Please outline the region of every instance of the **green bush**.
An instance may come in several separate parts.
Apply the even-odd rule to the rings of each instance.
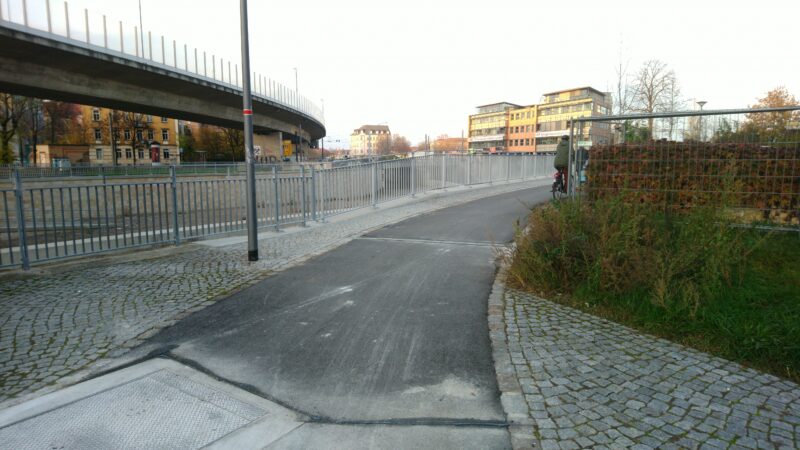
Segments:
[[[699,207],[676,211],[648,204],[630,204],[615,197],[591,202],[576,200],[553,203],[533,210],[526,229],[517,231],[516,251],[510,256],[508,275],[511,285],[682,343],[794,379],[800,379],[800,290],[800,239],[796,234],[772,235],[730,225],[729,216],[723,208]]]

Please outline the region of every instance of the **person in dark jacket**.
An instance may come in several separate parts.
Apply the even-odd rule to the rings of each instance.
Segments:
[[[569,137],[565,135],[561,137],[561,139],[556,148],[556,153],[554,161],[554,167],[558,170],[564,172],[566,171],[568,165],[569,155]]]

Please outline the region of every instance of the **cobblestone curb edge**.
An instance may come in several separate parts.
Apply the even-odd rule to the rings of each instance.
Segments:
[[[505,306],[505,281],[506,269],[501,257],[499,266],[488,302],[488,323],[494,364],[498,385],[501,395],[501,402],[509,424],[508,428],[513,449],[518,450],[539,449],[539,444],[534,432],[534,423],[529,413],[529,409],[520,385],[508,346],[508,341],[504,316]]]

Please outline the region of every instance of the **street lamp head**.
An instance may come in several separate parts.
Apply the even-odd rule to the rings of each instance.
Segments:
[[[697,101],[696,103],[699,105],[701,110],[702,110],[704,106],[707,102],[708,101]]]

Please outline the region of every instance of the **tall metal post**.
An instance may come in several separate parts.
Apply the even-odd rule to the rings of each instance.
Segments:
[[[510,158],[510,154],[507,154],[503,156],[506,158],[506,182],[509,182],[510,178],[510,163],[511,159]]]
[[[246,189],[246,217],[248,236],[248,261],[255,261],[259,260],[256,215],[256,190],[254,157],[252,105],[249,52],[249,41],[247,7],[247,0],[240,0],[241,32],[241,38],[243,82],[243,103],[244,135],[246,155]]]
[[[26,240],[24,212],[23,195],[22,183],[19,171],[15,169],[13,173],[14,180],[16,211],[18,227],[18,236],[21,261],[23,270],[28,270],[30,266]]]
[[[114,134],[114,122],[113,111],[109,111],[109,127],[111,146],[112,166],[116,166],[118,163],[116,156],[116,140]],[[135,129],[134,132],[135,134]]]
[[[177,191],[176,169],[176,165],[171,165],[170,168],[171,188],[172,200],[172,213],[174,236],[174,240],[176,245],[180,245],[180,235],[178,221],[178,214]]]
[[[490,154],[488,158],[489,160],[489,184],[492,184],[493,176],[493,156]]]
[[[574,134],[574,121],[570,118],[570,129],[568,151],[567,181],[567,192],[568,196],[572,195],[573,188],[572,171],[572,165],[573,163],[572,158],[572,154]]]
[[[141,39],[142,57],[144,57],[144,32],[142,18],[142,13],[141,0],[139,0],[138,4],[139,14],[139,20],[140,24],[139,26]]]

